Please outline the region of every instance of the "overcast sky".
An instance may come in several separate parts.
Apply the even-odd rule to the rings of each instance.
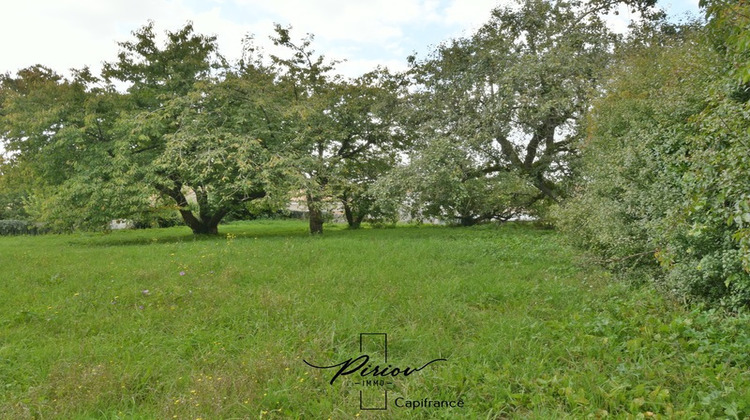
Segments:
[[[297,39],[308,32],[316,36],[314,47],[329,58],[348,60],[339,66],[339,71],[348,76],[355,76],[372,69],[379,64],[397,70],[405,69],[407,56],[415,52],[422,56],[429,52],[431,46],[447,39],[469,33],[488,19],[490,10],[503,0],[202,0],[10,0],[3,3],[0,13],[0,73],[11,72],[35,64],[42,64],[66,75],[69,68],[80,68],[87,65],[98,71],[102,62],[115,60],[118,48],[115,42],[129,40],[131,31],[153,19],[157,31],[176,30],[191,20],[199,33],[217,35],[222,54],[230,58],[238,58],[243,36],[252,32],[260,44],[270,44],[267,39],[273,32],[273,22],[292,26]],[[671,16],[676,16],[686,12],[698,13],[697,0],[658,0]]]

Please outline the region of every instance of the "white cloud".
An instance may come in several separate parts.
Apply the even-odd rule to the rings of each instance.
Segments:
[[[86,65],[99,68],[102,61],[114,60],[118,49],[115,42],[130,39],[130,32],[153,19],[158,32],[178,29],[189,20],[194,22],[197,33],[217,34],[222,53],[231,58],[239,58],[243,36],[253,32],[259,44],[271,48],[267,37],[272,34],[273,22],[293,25],[296,38],[312,32],[316,37],[314,48],[332,58],[349,58],[354,62],[376,61],[381,59],[392,64],[395,56],[403,60],[419,41],[418,36],[411,35],[412,29],[432,24],[442,24],[446,19],[440,12],[440,0],[375,0],[364,2],[333,0],[308,1],[304,0],[214,0],[197,4],[188,0],[30,0],[5,6],[0,18],[0,37],[3,53],[0,72],[12,71],[38,63],[46,65],[60,72]],[[331,50],[351,52],[354,56],[336,56]]]
[[[408,68],[406,60],[396,59],[385,60],[379,59],[354,59],[341,63],[338,67],[341,73],[345,75],[356,76],[369,72],[375,69],[379,66],[382,67],[386,67],[391,71],[403,71]]]
[[[699,0],[660,0],[659,2],[660,6],[664,8],[669,15],[678,18],[683,17],[687,12],[695,16],[700,16],[699,7]]]
[[[404,37],[408,26],[437,21],[439,17],[437,13],[437,2],[420,0],[372,0],[364,2],[333,0],[279,0],[271,2],[266,0],[233,0],[240,8],[250,14],[254,11],[272,16],[283,25],[291,24],[297,34],[313,33],[321,42],[334,42],[345,41],[350,43],[381,44]]]
[[[64,71],[72,67],[80,68],[86,64],[96,68],[102,61],[116,58],[117,42],[127,39],[129,32],[144,24],[149,19],[161,22],[178,20],[180,25],[190,18],[190,12],[180,0],[162,1],[135,0],[129,1],[55,1],[39,1],[17,2],[5,7],[0,18],[0,37],[4,53],[1,71],[12,71],[38,63],[48,65],[59,71]]]
[[[217,35],[222,53],[230,58],[239,58],[242,40],[247,33],[255,33],[258,44],[271,49],[268,37],[273,31],[273,22],[294,25],[293,37],[299,38],[306,33],[316,34],[314,48],[330,58],[351,60],[340,69],[349,76],[357,75],[348,72],[363,68],[364,63],[387,64],[393,68],[398,61],[403,67],[406,56],[416,51],[421,55],[437,44],[452,37],[468,35],[489,19],[490,11],[500,4],[511,4],[510,0],[247,0],[16,0],[5,3],[0,17],[0,72],[14,71],[37,63],[46,65],[60,72],[88,65],[96,69],[105,61],[115,60],[118,49],[115,42],[130,39],[130,32],[152,19],[158,32],[179,29],[188,20],[193,21],[197,32]],[[661,0],[675,5],[675,9],[696,8],[696,0]],[[624,30],[628,11],[624,10],[622,16],[609,20],[618,30]]]
[[[446,24],[457,26],[471,30],[476,29],[489,20],[491,10],[504,4],[510,4],[512,1],[484,0],[474,0],[470,1],[462,0],[451,0],[449,6],[445,9],[443,19]]]
[[[611,13],[605,16],[603,20],[611,30],[622,35],[628,31],[628,27],[631,21],[640,19],[640,13],[633,13],[628,6],[620,5],[617,9],[618,14]]]

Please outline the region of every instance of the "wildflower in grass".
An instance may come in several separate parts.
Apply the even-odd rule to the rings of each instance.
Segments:
[[[186,275],[186,272],[185,271],[181,271],[180,270],[179,275],[182,276]]]
[[[148,296],[150,293],[151,292],[147,289],[143,290],[142,293],[143,295]]]

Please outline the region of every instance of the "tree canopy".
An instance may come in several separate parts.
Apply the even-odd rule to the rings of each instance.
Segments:
[[[3,136],[10,151],[17,152],[15,165],[31,167],[40,186],[33,191],[32,206],[42,219],[64,228],[101,226],[114,218],[124,218],[165,207],[179,211],[185,223],[196,233],[215,233],[221,218],[235,207],[267,195],[269,182],[282,173],[274,170],[274,153],[281,143],[278,127],[282,120],[280,98],[276,93],[274,74],[258,62],[232,67],[217,54],[214,38],[195,34],[190,23],[177,32],[169,32],[164,47],[157,45],[153,23],[133,32],[135,40],[120,43],[121,51],[116,62],[105,64],[101,77],[94,76],[86,69],[77,73],[71,82],[40,66],[20,71],[15,78],[6,75],[3,81],[4,101]],[[126,92],[117,92],[114,83],[126,84]]]
[[[306,197],[311,233],[323,233],[323,211],[326,203],[341,204],[350,227],[357,228],[367,215],[376,215],[371,185],[394,165],[400,151],[404,150],[406,140],[398,118],[399,96],[404,93],[403,84],[386,70],[378,69],[350,81],[331,74],[337,62],[327,62],[324,56],[316,54],[311,47],[313,39],[309,36],[296,43],[291,39],[290,29],[277,26],[274,42],[286,48],[290,57],[273,56],[281,82],[290,99],[295,129],[292,135],[289,150],[290,163],[299,170],[299,188]]]
[[[619,38],[607,28],[601,16],[618,2],[596,2],[586,5],[576,2],[532,0],[494,10],[489,21],[470,37],[455,39],[441,45],[426,59],[411,58],[411,69],[408,74],[413,86],[409,102],[415,147],[411,151],[411,168],[401,172],[405,186],[425,215],[468,224],[489,220],[503,220],[519,213],[534,213],[537,201],[558,202],[566,196],[563,185],[570,173],[570,158],[576,154],[575,142],[582,132],[582,119]]]

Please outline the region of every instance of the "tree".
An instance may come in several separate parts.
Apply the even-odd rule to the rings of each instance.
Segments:
[[[687,221],[693,224],[692,235],[701,239],[703,247],[699,248],[697,266],[705,278],[719,284],[721,303],[732,308],[750,306],[750,190],[747,183],[747,176],[750,171],[750,54],[747,47],[750,42],[750,4],[746,1],[733,2],[718,0],[701,2],[709,21],[707,28],[715,50],[723,60],[716,60],[714,70],[716,74],[712,81],[706,108],[691,120],[699,134],[691,138],[692,152],[689,157],[689,171],[686,177],[686,189],[691,199],[684,208]],[[674,239],[671,251],[664,256],[671,260],[679,260],[679,252],[691,245]]]
[[[618,261],[623,258],[626,265],[637,261],[625,258],[631,255],[646,263],[655,263],[653,252],[658,246],[654,227],[680,204],[685,193],[680,183],[685,168],[680,159],[686,155],[687,139],[695,132],[686,121],[705,107],[705,96],[711,76],[711,60],[716,58],[705,44],[696,41],[701,37],[695,28],[661,30],[657,28],[644,28],[640,35],[621,47],[611,68],[602,96],[594,101],[587,119],[587,135],[581,142],[582,158],[579,168],[576,192],[564,205],[564,216],[559,225],[606,260]]]
[[[565,195],[560,183],[570,174],[569,159],[575,154],[574,145],[581,132],[581,121],[618,37],[608,30],[600,16],[619,3],[612,1],[592,2],[585,6],[578,2],[530,0],[513,7],[499,8],[493,11],[491,19],[472,36],[451,41],[440,46],[424,61],[412,57],[410,74],[418,89],[412,98],[420,146],[412,160],[420,163],[428,159],[460,159],[449,164],[459,169],[457,177],[464,184],[470,181],[483,184],[491,178],[507,181],[509,173],[525,182],[508,182],[504,188],[518,187],[515,197],[524,197],[529,201],[519,205],[528,207],[537,200],[560,201]],[[474,219],[483,219],[507,213],[508,200],[498,199],[488,208],[489,202],[478,196],[472,201],[484,203],[484,210],[474,209]],[[437,153],[433,149],[435,142],[453,144],[461,153]],[[539,193],[531,196],[526,193],[529,184]],[[475,194],[486,194],[486,188],[474,188]],[[642,2],[638,7],[647,8],[652,2]],[[437,189],[428,195],[439,196]]]
[[[219,151],[227,151],[218,142],[220,136],[215,135],[217,120],[210,118],[220,106],[212,95],[212,84],[218,83],[211,70],[218,70],[222,63],[216,52],[215,38],[194,34],[190,23],[178,32],[168,32],[166,45],[161,49],[157,44],[152,22],[133,33],[135,40],[120,43],[121,51],[116,62],[105,64],[103,75],[107,82],[129,83],[126,108],[118,122],[119,133],[116,159],[122,161],[122,176],[128,178],[131,183],[147,187],[146,191],[156,191],[172,199],[187,225],[196,233],[216,233],[218,223],[227,211],[225,201],[234,204],[231,198],[214,197],[215,174],[202,174],[220,155],[212,148],[218,146]],[[195,131],[201,123],[205,126],[200,138]],[[195,198],[192,204],[188,199],[189,194]]]
[[[401,80],[391,75],[386,70],[376,70],[351,81],[340,81],[330,90],[327,107],[323,111],[324,119],[319,123],[327,129],[328,142],[333,151],[327,163],[330,174],[329,186],[332,196],[336,197],[342,205],[349,228],[358,228],[365,217],[390,217],[375,206],[375,197],[372,189],[375,182],[397,164],[400,152],[406,149],[407,145],[405,135],[399,120],[400,105],[399,96],[404,86]]]
[[[35,218],[49,222],[51,228],[61,229],[107,223],[115,211],[108,205],[109,191],[94,189],[92,182],[109,175],[103,172],[95,175],[90,168],[112,156],[112,130],[118,96],[111,88],[89,87],[93,78],[87,69],[75,72],[71,81],[42,66],[35,66],[19,71],[15,77],[4,75],[2,82],[3,99],[0,125],[6,149],[12,154],[11,160],[14,170],[23,171],[27,188],[26,210]],[[115,170],[110,166],[106,166],[107,170]]]
[[[291,146],[294,156],[294,165],[300,169],[301,186],[305,194],[309,212],[311,233],[323,233],[323,205],[330,197],[340,200],[351,228],[356,228],[373,208],[374,199],[369,189],[375,180],[391,166],[404,146],[404,137],[397,120],[398,94],[405,86],[385,71],[375,71],[351,81],[329,75],[336,63],[328,63],[311,49],[312,37],[308,36],[298,44],[291,40],[289,29],[277,26],[274,42],[292,52],[289,58],[274,57],[295,110],[295,133]]]
[[[536,189],[523,179],[510,172],[503,172],[492,174],[476,174],[471,152],[444,138],[434,138],[430,143],[429,147],[414,156],[409,163],[392,171],[379,182],[378,189],[383,206],[394,199],[401,201],[401,207],[405,207],[412,219],[436,218],[443,221],[468,226],[491,220],[505,221],[524,212],[525,207],[537,193]]]
[[[71,82],[40,66],[19,72],[16,78],[6,76],[3,83],[2,131],[10,150],[16,153],[17,159],[32,168],[39,184],[30,200],[38,218],[54,223],[56,228],[103,227],[113,218],[131,217],[165,207],[164,200],[171,201],[170,209],[180,213],[185,223],[196,233],[216,233],[218,224],[230,210],[269,195],[270,185],[283,185],[284,173],[275,154],[283,140],[280,96],[276,95],[275,74],[257,58],[231,66],[216,53],[215,38],[195,34],[190,23],[177,32],[169,32],[163,48],[157,45],[155,32],[152,22],[133,33],[135,40],[120,43],[121,50],[116,62],[105,64],[102,77],[93,76],[87,69],[77,72]],[[116,81],[128,88],[121,94],[114,87]]]
[[[157,112],[150,115],[145,119],[173,119],[178,128],[173,132],[164,135],[165,144],[153,161],[148,176],[157,190],[174,201],[185,222],[196,233],[216,233],[218,224],[227,213],[251,201],[266,198],[272,190],[277,195],[283,195],[284,171],[276,164],[280,161],[274,154],[281,145],[280,133],[275,125],[281,121],[273,100],[274,95],[273,76],[256,68],[246,68],[237,73],[227,73],[222,81],[197,82],[194,90],[186,95],[170,100]],[[187,198],[191,192],[195,200]]]

